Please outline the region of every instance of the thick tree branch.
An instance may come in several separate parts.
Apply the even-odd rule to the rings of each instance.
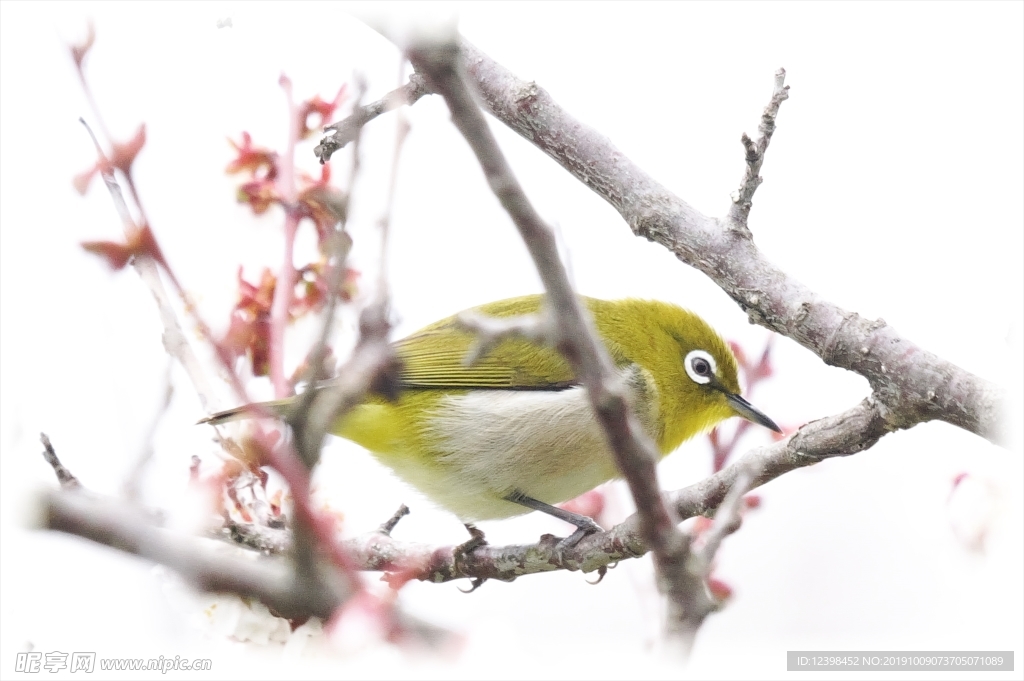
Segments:
[[[487,109],[497,118],[538,147],[613,206],[637,234],[666,247],[682,261],[706,274],[739,304],[752,321],[795,340],[831,365],[851,370],[867,378],[877,399],[879,413],[893,431],[937,418],[1001,444],[1006,442],[1001,426],[1006,408],[1004,390],[909,342],[882,320],[868,320],[826,301],[768,261],[743,230],[723,229],[729,221],[706,217],[659,184],[612,145],[605,137],[570,116],[536,83],[522,81],[465,40],[460,42],[468,74],[474,79]]]
[[[332,571],[318,581],[320,589],[311,590],[295,578],[292,561],[277,557],[262,560],[232,551],[230,546],[212,544],[207,540],[178,534],[156,526],[151,518],[123,503],[98,498],[81,491],[70,492],[53,490],[43,493],[41,500],[43,514],[41,525],[45,528],[76,535],[169,566],[198,588],[215,592],[228,592],[257,598],[283,617],[305,617],[311,615],[327,619],[337,606],[349,598],[352,590],[338,572]]]

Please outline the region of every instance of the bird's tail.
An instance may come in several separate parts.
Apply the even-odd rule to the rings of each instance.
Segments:
[[[284,417],[295,398],[285,398],[277,400],[244,405],[216,413],[199,420],[196,424],[220,425],[231,421],[264,417]]]

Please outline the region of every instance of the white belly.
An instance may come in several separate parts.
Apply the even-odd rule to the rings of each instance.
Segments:
[[[567,501],[615,477],[618,473],[602,429],[594,417],[585,389],[579,387],[558,391],[479,391],[446,397],[440,414],[429,420],[427,433],[446,454],[438,461],[448,469],[450,484],[443,489],[423,490],[465,521],[508,517],[528,512],[526,508],[503,500],[513,489],[550,504]]]

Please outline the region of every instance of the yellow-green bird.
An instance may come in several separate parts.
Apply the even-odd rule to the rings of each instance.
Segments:
[[[372,396],[338,420],[331,432],[363,446],[401,478],[465,522],[505,518],[539,509],[577,526],[576,539],[600,528],[589,518],[554,507],[620,475],[584,389],[562,356],[555,349],[518,338],[504,339],[471,367],[463,364],[476,335],[461,328],[453,315],[393,343],[403,365],[399,379],[401,391],[396,402]],[[725,419],[736,415],[781,433],[774,422],[739,395],[736,360],[725,341],[700,316],[669,303],[632,299],[612,301],[582,298],[625,384],[634,412],[664,457],[694,435],[707,431]],[[534,295],[493,302],[473,309],[480,314],[503,318],[539,312],[544,298]],[[216,424],[253,415],[251,405],[212,415],[203,422]],[[284,414],[296,397],[262,404],[265,409]]]

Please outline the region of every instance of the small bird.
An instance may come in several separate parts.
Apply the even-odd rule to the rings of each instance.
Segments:
[[[460,326],[455,315],[430,325],[393,344],[402,364],[397,401],[372,396],[336,421],[331,432],[363,446],[401,478],[465,522],[512,517],[537,509],[577,526],[570,543],[601,529],[591,518],[554,507],[620,475],[585,391],[562,356],[555,349],[520,338],[506,338],[470,367],[463,362],[477,337]],[[639,420],[664,457],[692,436],[708,431],[724,419],[737,415],[780,433],[782,429],[738,394],[737,361],[725,341],[698,315],[666,302],[632,299],[612,301],[582,298],[606,347],[627,388],[627,396]],[[544,298],[533,294],[474,307],[473,312],[496,318],[539,313]],[[213,424],[254,416],[256,405],[248,405],[209,416],[201,422]],[[295,397],[257,405],[276,414],[286,414]]]

